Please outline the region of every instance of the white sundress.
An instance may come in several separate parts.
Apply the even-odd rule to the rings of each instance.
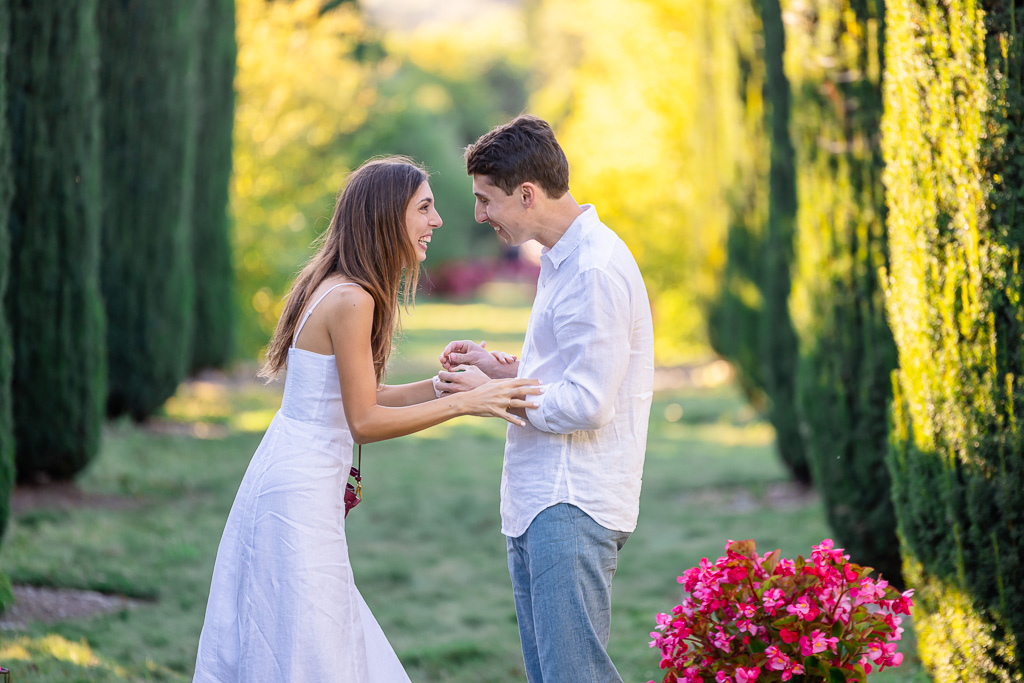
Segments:
[[[251,461],[234,500],[218,550],[203,629],[199,643],[194,683],[404,683],[410,681],[393,649],[355,586],[346,540],[344,494],[352,461],[353,442],[344,413],[335,357],[295,348],[295,340],[313,309],[339,284],[331,288],[307,310],[289,350],[283,401]]]

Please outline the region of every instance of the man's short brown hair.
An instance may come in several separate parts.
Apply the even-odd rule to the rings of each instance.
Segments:
[[[568,190],[569,173],[567,160],[548,122],[531,115],[521,115],[507,123],[494,128],[466,148],[465,155],[468,175],[485,175],[497,186],[510,195],[524,182],[536,182],[549,196],[556,199],[564,195]]]

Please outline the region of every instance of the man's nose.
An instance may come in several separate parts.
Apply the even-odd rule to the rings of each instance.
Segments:
[[[476,222],[481,223],[487,223],[487,217],[486,210],[478,204],[475,208],[475,218]]]

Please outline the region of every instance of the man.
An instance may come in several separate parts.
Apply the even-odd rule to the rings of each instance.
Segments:
[[[539,378],[545,390],[532,409],[524,410],[524,401],[514,400],[509,406],[529,424],[508,430],[501,487],[502,532],[507,536],[508,560],[526,669],[530,683],[610,682],[622,680],[606,652],[610,629],[611,586],[619,551],[636,525],[653,383],[653,334],[649,301],[639,268],[627,247],[599,218],[593,205],[579,205],[568,191],[568,163],[548,123],[525,114],[487,133],[466,150],[467,172],[473,177],[476,221],[489,223],[509,246],[535,239],[543,246],[539,282],[520,360],[487,350],[468,340],[449,343],[440,358],[446,370],[438,374],[437,390],[464,391],[492,376]]]

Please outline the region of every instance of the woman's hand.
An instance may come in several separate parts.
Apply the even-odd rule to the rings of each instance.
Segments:
[[[532,403],[527,401],[525,397],[544,393],[538,379],[502,379],[491,380],[461,395],[467,402],[469,414],[485,417],[490,416],[499,417],[519,426],[526,426],[526,421],[510,411],[537,407]]]
[[[470,365],[460,365],[448,370],[440,370],[437,375],[438,381],[434,386],[439,390],[446,393],[458,393],[472,390],[490,381],[489,377],[478,367]]]
[[[516,376],[518,366],[516,356],[499,351],[487,351],[486,342],[482,341],[478,344],[470,340],[451,341],[444,349],[439,359],[443,368],[447,371],[451,371],[462,365],[470,365],[478,367],[490,378],[511,378]]]

